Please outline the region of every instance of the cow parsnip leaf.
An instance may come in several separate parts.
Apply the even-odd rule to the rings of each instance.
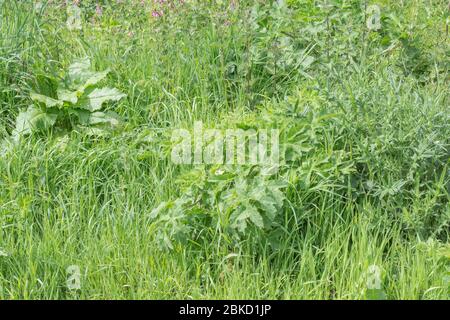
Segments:
[[[110,70],[96,72],[91,70],[91,61],[88,57],[76,60],[70,66],[62,82],[55,79],[51,92],[56,91],[56,98],[33,92],[29,97],[35,102],[34,107],[30,107],[27,111],[21,112],[17,119],[16,128],[14,131],[14,137],[30,133],[37,130],[49,128],[55,124],[58,116],[61,120],[59,124],[66,129],[68,128],[80,130],[94,136],[107,135],[117,126],[121,123],[120,117],[115,113],[111,111],[105,112],[100,110],[106,102],[113,101],[117,101],[127,96],[114,88],[96,88],[98,83],[105,79]]]
[[[258,209],[248,203],[247,203],[243,209],[242,207],[235,212],[235,216],[236,218],[234,222],[233,227],[237,229],[242,233],[246,230],[249,220],[258,228],[263,229],[264,225],[263,219],[261,215],[258,211]]]
[[[72,109],[69,113],[75,115],[78,119],[79,123],[84,126],[85,126],[89,125],[90,115],[91,114],[89,111],[82,109]]]
[[[258,211],[254,206],[248,206],[247,208],[246,206],[246,211],[250,212],[249,213],[249,217],[250,221],[258,227],[258,228],[263,229],[264,227],[263,219],[261,215]]]

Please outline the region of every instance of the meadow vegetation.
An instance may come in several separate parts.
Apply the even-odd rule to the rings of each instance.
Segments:
[[[68,29],[67,4],[63,1],[0,1],[0,299],[448,299],[450,272],[450,141],[448,0],[407,0],[165,1],[76,1],[82,13],[82,29]],[[179,128],[193,129],[194,121],[202,121],[206,128],[277,129],[280,133],[280,166],[274,171],[262,165],[182,165],[171,162],[172,130]],[[80,288],[73,290],[67,287],[68,266],[80,267]],[[367,28],[371,4],[380,7],[380,28]],[[375,290],[367,284],[376,275],[379,285]]]

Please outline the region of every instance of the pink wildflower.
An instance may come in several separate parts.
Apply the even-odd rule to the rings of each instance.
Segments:
[[[161,17],[163,14],[163,10],[161,10],[158,12],[157,10],[153,10],[152,12],[152,16],[156,18]]]

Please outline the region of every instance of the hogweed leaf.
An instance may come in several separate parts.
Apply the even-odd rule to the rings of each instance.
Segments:
[[[166,202],[162,202],[159,206],[153,209],[150,213],[149,218],[153,220],[159,216],[161,212],[167,208],[167,204]]]
[[[71,112],[70,113],[75,115],[78,119],[80,124],[85,126],[89,125],[91,113],[89,111],[82,109],[73,109],[69,111]]]
[[[264,228],[264,224],[263,219],[261,215],[255,207],[251,206],[250,206],[245,209],[248,211],[249,211],[249,215],[250,221],[254,224],[259,228],[262,229]]]

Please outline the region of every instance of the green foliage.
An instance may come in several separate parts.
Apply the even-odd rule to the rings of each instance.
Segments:
[[[236,168],[228,166],[219,166],[219,167],[195,169],[182,176],[179,182],[184,185],[183,196],[171,202],[164,202],[150,213],[150,219],[157,219],[159,227],[157,238],[161,246],[173,248],[172,241],[181,239],[185,242],[189,239],[197,239],[204,229],[220,228],[224,234],[235,240],[241,238],[249,228],[262,231],[271,229],[277,224],[284,205],[285,197],[283,191],[287,186],[287,184],[257,167]]]
[[[450,127],[448,79],[448,0],[378,1],[345,0],[223,1],[81,0],[82,30],[67,29],[67,7],[63,1],[45,1],[38,11],[32,1],[0,1],[0,138],[7,137],[16,123],[15,137],[26,136],[19,144],[4,138],[0,147],[0,299],[449,299],[450,177]],[[280,133],[280,165],[274,170],[263,165],[180,165],[170,162],[171,130],[191,127],[196,120],[216,129],[278,129]],[[364,3],[380,5],[382,29],[368,30]],[[71,290],[66,286],[68,265],[81,267],[81,290]],[[381,271],[378,290],[367,284],[368,272],[374,264]],[[106,79],[127,94],[127,103],[108,104],[122,98],[121,92],[98,85]],[[99,140],[89,136],[103,134],[121,123],[119,116],[127,119],[127,126]],[[73,58],[88,56],[99,71],[114,65],[114,72],[93,72],[89,60]],[[64,74],[60,66],[70,66]]]
[[[279,234],[283,227],[289,190],[302,193],[304,206],[297,209],[302,210],[313,202],[314,195],[330,193],[342,194],[345,190],[349,175],[354,170],[348,154],[345,150],[331,149],[323,153],[322,146],[326,143],[327,133],[333,126],[338,115],[332,114],[322,114],[318,111],[299,110],[298,101],[296,105],[288,101],[262,107],[260,111],[239,118],[232,114],[223,125],[245,129],[276,128],[280,129],[280,164],[270,165],[250,165],[238,166],[224,165],[195,168],[183,174],[177,179],[181,190],[181,196],[174,200],[162,203],[150,213],[150,219],[157,222],[159,245],[166,248],[174,248],[173,241],[180,240],[185,243],[190,239],[194,241],[208,241],[208,237],[201,231],[217,229],[228,241],[231,246],[239,246],[239,240],[248,239],[258,242],[272,240],[271,235]]]
[[[114,111],[103,111],[105,102],[118,101],[126,96],[117,89],[108,87],[100,88],[96,87],[100,81],[104,80],[110,70],[95,72],[91,70],[91,62],[87,57],[76,61],[69,66],[67,74],[60,81],[50,78],[56,89],[56,96],[53,97],[33,92],[29,95],[34,104],[29,106],[27,110],[20,112],[16,120],[16,126],[12,136],[16,139],[22,136],[37,132],[45,132],[57,125],[59,129],[88,129],[88,132],[94,134],[104,134],[108,130],[118,126],[120,122],[120,118]]]

